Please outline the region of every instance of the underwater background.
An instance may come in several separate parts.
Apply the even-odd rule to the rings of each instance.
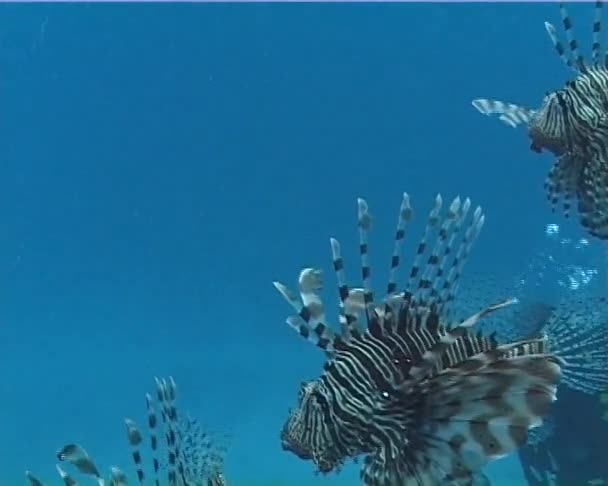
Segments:
[[[339,476],[315,477],[312,466],[281,450],[279,433],[301,381],[319,376],[324,357],[284,324],[290,310],[271,284],[276,279],[293,285],[302,266],[323,267],[328,290],[334,292],[329,237],[340,238],[347,258],[357,264],[356,197],[366,197],[374,218],[372,256],[377,284],[386,280],[396,212],[403,190],[411,195],[419,233],[438,191],[448,200],[459,194],[483,206],[487,221],[462,278],[502,275],[545,282],[529,291],[581,292],[606,285],[606,248],[596,240],[588,241],[577,224],[550,212],[542,186],[552,157],[531,153],[525,133],[479,115],[470,103],[475,98],[494,95],[535,107],[547,89],[559,88],[570,75],[553,51],[542,22],[560,20],[556,4],[4,4],[0,5],[0,410],[0,485],[22,485],[26,468],[56,485],[55,451],[67,442],[81,442],[104,470],[115,464],[132,474],[123,418],[145,420],[144,393],[153,389],[154,376],[175,376],[181,406],[209,428],[230,434],[225,473],[232,485],[357,485],[358,469],[350,464]],[[488,475],[497,486],[524,484],[517,454],[491,464]],[[593,12],[583,4],[569,7],[585,41]],[[414,254],[413,242],[406,240],[406,257]]]

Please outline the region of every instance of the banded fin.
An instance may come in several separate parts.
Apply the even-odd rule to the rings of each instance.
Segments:
[[[62,479],[64,483],[65,486],[77,486],[78,483],[67,473],[58,465],[56,465],[56,469],[59,475]]]
[[[547,199],[553,211],[555,212],[558,204],[561,200],[563,216],[569,218],[573,199],[579,192],[579,174],[582,169],[583,160],[576,156],[568,153],[557,158],[549,172],[545,180],[545,188]]]
[[[542,330],[545,337],[547,350],[558,357],[563,361],[562,370],[562,384],[570,388],[587,394],[595,394],[608,388],[608,320],[607,301],[606,297],[591,298],[587,296],[579,301],[573,297],[568,297],[561,301],[547,321]]]
[[[30,486],[44,486],[44,483],[43,483],[29,471],[26,471],[25,474],[26,478],[28,481]]]
[[[117,467],[113,466],[112,465],[110,473],[110,479],[109,486],[128,486],[128,480],[126,474],[121,470]]]
[[[105,482],[102,478],[96,465],[85,449],[78,444],[67,444],[58,451],[56,455],[59,461],[66,462],[75,466],[78,471],[83,474],[93,476],[98,482],[100,486],[104,486]]]
[[[408,378],[404,384],[397,387],[401,389],[410,387],[424,378],[426,374],[436,367],[449,347],[453,345],[459,338],[463,337],[467,329],[471,328],[488,315],[494,312],[517,302],[517,299],[510,299],[490,306],[471,316],[460,324],[446,332],[433,346],[424,353],[416,364],[410,368]]]
[[[485,358],[474,356],[457,367],[445,370],[399,397],[397,401],[389,402],[385,407],[417,410],[424,416],[412,416],[410,428],[417,428],[410,436],[411,447],[402,449],[400,455],[392,457],[381,451],[369,457],[365,462],[361,475],[365,484],[375,486],[394,483],[398,478],[403,485],[436,484],[438,477],[448,481],[471,481],[476,473],[491,461],[509,454],[526,443],[529,428],[539,426],[553,401],[560,376],[560,365],[545,354],[523,354],[513,357],[487,352]]]
[[[351,289],[346,281],[340,243],[334,238],[330,239],[334,269],[338,280],[340,333],[335,333],[325,321],[324,306],[317,292],[321,288],[320,271],[309,268],[304,269],[299,276],[300,300],[283,284],[277,281],[273,282],[274,286],[298,314],[287,318],[287,323],[305,339],[326,352],[331,356],[352,339],[356,339],[362,336],[359,326],[359,314],[365,310],[369,331],[373,334],[383,334],[382,325],[391,325],[390,319],[377,319],[393,306],[401,306],[405,300],[411,301],[411,306],[419,309],[421,318],[431,308],[436,314],[446,313],[458,287],[458,282],[471,248],[481,229],[485,219],[480,207],[476,208],[469,220],[470,199],[453,198],[445,215],[441,214],[443,203],[442,195],[437,195],[415,255],[409,274],[409,279],[404,291],[397,294],[397,272],[400,261],[400,250],[404,238],[406,223],[410,221],[413,213],[408,194],[404,193],[401,203],[387,288],[389,292],[382,300],[385,310],[374,299],[371,283],[371,270],[368,253],[368,232],[372,221],[365,199],[358,198],[358,220],[363,288],[355,287]],[[305,286],[304,279],[310,280]]]
[[[535,115],[536,114],[536,110],[526,108],[522,106],[497,100],[479,98],[472,101],[472,105],[482,114],[487,116],[498,115],[499,120],[512,127],[515,128],[520,125],[528,125]]]
[[[128,417],[125,421],[127,440],[131,447],[132,453],[131,451],[133,461],[135,465],[136,473],[139,484],[143,486],[145,479],[145,475],[140,448],[143,441],[142,435],[137,427],[136,423]],[[156,449],[156,435],[151,435],[152,449],[154,452]],[[156,456],[155,458],[155,471],[158,471]]]
[[[599,158],[595,158],[585,163],[580,178],[578,192],[578,209],[582,226],[586,228],[591,235],[603,240],[608,240],[608,161]]]

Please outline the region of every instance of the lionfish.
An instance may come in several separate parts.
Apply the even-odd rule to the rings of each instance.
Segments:
[[[442,216],[442,197],[437,196],[413,262],[405,291],[398,291],[397,276],[407,224],[414,214],[406,192],[400,207],[386,295],[381,303],[375,300],[372,288],[368,249],[368,236],[371,220],[366,200],[358,199],[359,246],[363,288],[348,288],[339,241],[331,239],[333,263],[338,283],[340,332],[333,330],[327,323],[321,298],[322,280],[320,270],[305,268],[299,276],[299,299],[283,284],[275,282],[275,286],[297,313],[287,319],[287,323],[303,337],[325,352],[328,358],[320,378],[302,383],[296,408],[290,412],[281,433],[282,447],[300,458],[314,462],[318,473],[326,474],[339,469],[345,462],[364,457],[359,478],[368,486],[400,485],[404,486],[473,485],[484,465],[508,454],[525,444],[529,429],[540,425],[554,399],[561,372],[559,359],[544,352],[544,339],[528,339],[499,345],[495,339],[471,332],[471,328],[485,317],[515,302],[507,300],[489,306],[459,322],[450,318],[450,307],[455,298],[459,278],[485,218],[479,206],[472,212],[470,199],[455,198]],[[359,326],[364,314],[367,324],[365,330]]]
[[[154,486],[228,486],[223,471],[225,446],[219,443],[208,433],[203,431],[197,421],[191,418],[179,418],[176,406],[176,386],[174,380],[156,379],[156,402],[150,394],[146,394],[146,404],[148,416],[149,447],[152,453],[152,477]],[[82,474],[94,477],[100,486],[124,486],[128,484],[127,475],[117,467],[111,466],[109,480],[104,479],[94,461],[84,448],[78,444],[67,444],[55,453],[58,460],[72,465]],[[127,439],[132,451],[132,457],[136,470],[137,482],[141,485],[146,484],[147,474],[142,459],[141,447],[144,441],[144,437],[133,420],[126,418],[125,422]],[[56,465],[57,471],[66,486],[73,486],[78,483],[60,466]],[[162,446],[158,438],[159,429],[164,438],[166,463],[162,466],[157,453]],[[31,486],[43,486],[42,482],[27,470],[26,476]],[[166,469],[166,483],[160,479],[162,469]],[[160,409],[161,424],[160,428],[156,409]]]
[[[553,211],[561,201],[565,217],[569,217],[572,199],[576,198],[580,223],[590,235],[604,240],[608,239],[608,50],[600,61],[601,46],[599,40],[601,21],[602,2],[598,1],[595,5],[593,28],[592,61],[589,65],[580,52],[572,31],[573,25],[564,5],[560,3],[560,10],[567,41],[567,51],[558,38],[556,28],[549,22],[544,23],[555,49],[564,63],[576,72],[576,79],[567,82],[563,88],[547,93],[538,109],[530,109],[517,105],[489,99],[477,99],[473,101],[474,107],[484,115],[497,115],[504,122],[514,127],[521,124],[527,125],[532,150],[539,153],[545,148],[557,157],[545,180],[545,189]]]

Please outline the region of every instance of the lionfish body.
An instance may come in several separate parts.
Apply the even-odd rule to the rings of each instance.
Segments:
[[[449,311],[463,266],[484,221],[480,207],[472,213],[469,224],[465,223],[470,212],[470,201],[457,198],[451,203],[445,216],[441,217],[442,198],[438,195],[419,246],[405,291],[398,293],[396,278],[406,226],[413,213],[406,193],[400,209],[386,298],[382,304],[375,303],[371,283],[367,238],[371,220],[365,201],[359,200],[360,247],[363,289],[348,289],[339,243],[332,239],[333,260],[339,287],[341,332],[334,332],[325,322],[323,302],[317,292],[322,288],[319,270],[303,269],[299,279],[300,300],[282,284],[275,282],[276,287],[298,313],[286,322],[305,338],[328,354],[322,377],[302,385],[297,406],[284,425],[281,436],[283,448],[306,460],[311,460],[322,474],[338,469],[347,461],[365,456],[360,477],[365,485],[435,486],[447,484],[470,485],[479,479],[484,465],[511,452],[525,443],[529,428],[540,425],[555,394],[560,375],[559,361],[544,353],[544,340],[528,340],[498,346],[494,338],[471,333],[470,328],[487,315],[513,302],[507,301],[486,308],[461,322],[450,322]],[[358,324],[364,314],[368,327],[363,331]],[[429,236],[437,232],[435,244],[430,245]]]
[[[517,105],[494,100],[478,99],[473,101],[474,107],[485,115],[497,115],[504,122],[514,127],[521,124],[527,125],[532,149],[536,152],[549,151],[557,157],[545,181],[547,197],[554,210],[561,200],[564,214],[567,218],[571,210],[571,201],[576,200],[580,223],[592,236],[602,239],[608,239],[608,53],[600,62],[600,46],[599,39],[602,2],[596,2],[593,29],[592,62],[587,64],[578,49],[578,44],[572,33],[572,23],[562,3],[560,9],[568,42],[569,56],[558,38],[555,27],[546,21],[545,26],[559,57],[576,72],[576,78],[566,83],[564,87],[546,94],[539,109],[533,110]]]
[[[141,485],[168,486],[228,486],[223,473],[224,447],[218,446],[208,433],[202,431],[197,422],[191,419],[180,419],[176,406],[176,385],[172,378],[168,380],[156,380],[156,401],[150,395],[146,394],[146,404],[148,415],[148,436],[152,467],[150,478],[143,461],[142,447],[145,441],[144,437],[133,420],[125,419],[127,439],[132,451],[132,457],[136,470],[137,483]],[[126,486],[128,482],[127,475],[117,467],[111,467],[109,480],[103,479],[94,461],[79,444],[68,444],[57,452],[57,459],[72,465],[82,474],[94,477],[100,486]],[[66,486],[76,486],[76,481],[58,465],[57,470]],[[26,477],[32,486],[43,486],[42,482],[36,478],[28,471]],[[161,450],[163,451],[162,459],[158,457]],[[160,409],[160,421],[156,410]]]

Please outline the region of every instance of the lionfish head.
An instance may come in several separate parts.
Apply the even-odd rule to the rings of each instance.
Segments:
[[[553,92],[547,94],[544,98],[541,107],[536,112],[529,123],[528,135],[531,140],[531,149],[539,154],[545,149],[557,156],[563,155],[568,149],[567,125],[565,121],[565,113],[568,109],[560,92]]]
[[[301,459],[312,461],[321,473],[328,473],[338,466],[344,461],[336,455],[329,426],[329,419],[326,415],[328,407],[319,391],[319,381],[308,381],[301,384],[296,408],[291,410],[281,432],[281,441],[283,450],[293,453]]]

